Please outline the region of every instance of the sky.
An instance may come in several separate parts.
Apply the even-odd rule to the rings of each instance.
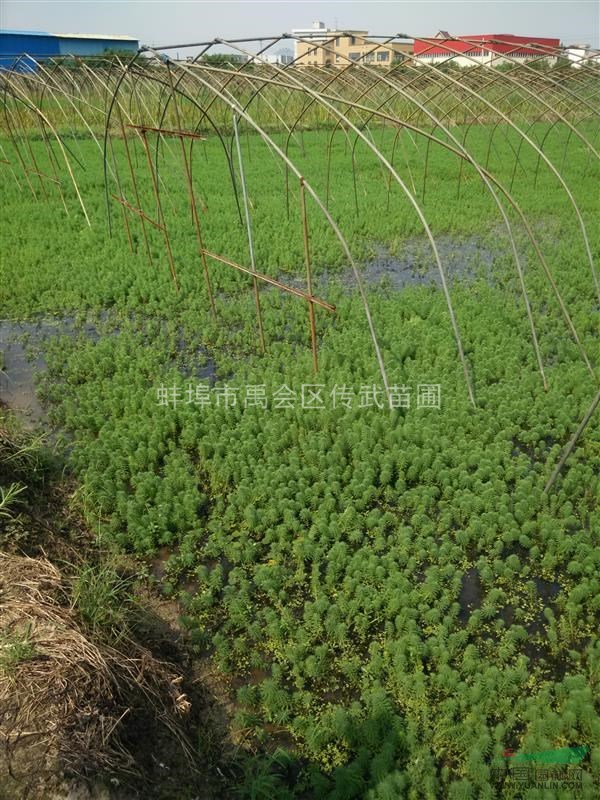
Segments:
[[[312,0],[176,0],[0,0],[0,28],[36,30],[64,33],[126,34],[134,37],[144,44],[155,46],[207,41],[216,37],[229,38],[272,36],[297,28],[310,27],[313,21],[321,20],[330,28],[367,30],[374,35],[388,35],[401,32],[414,36],[432,36],[441,28],[455,35],[486,33],[504,33],[557,37],[565,44],[584,42],[600,49],[600,0],[409,0],[331,0],[324,2]]]

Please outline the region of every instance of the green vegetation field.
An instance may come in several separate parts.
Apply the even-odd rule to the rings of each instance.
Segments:
[[[563,319],[555,296],[515,211],[508,210],[521,256],[548,386],[543,388],[506,229],[490,194],[473,170],[442,150],[403,134],[394,149],[397,169],[424,209],[450,273],[450,290],[474,386],[477,408],[470,404],[443,293],[433,280],[434,260],[411,205],[364,145],[354,150],[342,131],[333,138],[328,206],[359,262],[385,259],[389,276],[364,283],[390,382],[410,395],[410,407],[390,409],[358,403],[381,379],[363,310],[341,247],[310,198],[307,203],[316,295],[337,306],[335,314],[316,308],[319,372],[314,376],[306,302],[272,288],[260,289],[267,352],[260,353],[251,278],[209,261],[218,317],[211,316],[176,143],[161,154],[160,172],[180,291],[173,286],[159,231],[148,228],[152,265],[147,262],[140,220],[128,217],[136,253],[129,252],[120,206],[111,201],[113,236],[108,238],[101,154],[90,138],[66,140],[81,165],[76,175],[93,226],[88,227],[70,194],[65,214],[55,187],[30,179],[38,198],[6,169],[0,175],[2,203],[2,318],[76,317],[82,332],[46,341],[47,368],[39,388],[54,424],[70,435],[70,459],[83,488],[87,513],[103,542],[148,559],[167,559],[162,589],[180,600],[192,644],[236,685],[237,726],[262,740],[267,751],[287,747],[291,759],[275,761],[255,779],[255,797],[336,798],[595,798],[600,778],[599,531],[600,420],[596,414],[553,489],[544,495],[546,481],[597,391],[598,306],[579,221],[557,178],[506,128],[475,125],[468,132],[468,149],[514,194],[537,237],[596,375],[592,377]],[[290,177],[289,218],[284,166],[252,132],[242,136],[258,270],[302,287],[304,255],[297,180]],[[240,222],[221,141],[212,136],[194,146],[194,175],[206,248],[247,265],[246,227]],[[563,125],[538,122],[529,131],[566,180],[585,220],[593,257],[600,257],[600,168]],[[508,748],[527,753],[585,745],[581,790],[520,789],[501,755]],[[329,131],[305,131],[290,143],[294,161],[323,198],[327,193]],[[284,385],[299,395],[303,384],[323,384],[324,409],[276,408],[272,396]],[[418,385],[440,385],[441,408],[418,407]],[[393,284],[394,267],[410,254],[414,280],[401,288]],[[396,132],[373,126],[377,146],[391,156]],[[268,407],[245,405],[247,386],[264,387]],[[30,137],[40,171],[52,171],[42,140]],[[354,390],[352,408],[331,402],[335,386]],[[115,162],[127,180],[122,142],[115,140]],[[152,206],[150,181],[141,181],[142,205]],[[598,146],[597,123],[577,125]],[[86,336],[84,322],[94,322],[100,337]],[[170,404],[159,403],[162,386]]]

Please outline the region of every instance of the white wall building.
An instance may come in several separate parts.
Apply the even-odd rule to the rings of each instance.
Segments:
[[[589,44],[575,44],[565,48],[564,55],[571,61],[571,65],[576,68],[580,68],[583,64],[600,63],[600,55],[598,52],[591,49]]]
[[[323,41],[331,37],[334,31],[326,27],[325,23],[319,21],[315,21],[310,28],[292,29],[291,34],[304,39],[308,38]]]

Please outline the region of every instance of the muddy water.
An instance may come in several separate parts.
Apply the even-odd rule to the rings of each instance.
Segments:
[[[103,336],[113,336],[121,333],[117,320],[110,321],[108,312],[102,312],[98,322],[81,322],[70,316],[32,321],[0,320],[0,401],[8,406],[17,413],[26,427],[33,428],[48,421],[46,411],[37,398],[36,390],[38,378],[47,368],[44,356],[45,344],[53,337],[66,335],[72,337],[83,335],[90,341],[96,342]],[[178,366],[184,378],[207,379],[213,384],[216,377],[216,364],[205,349],[199,348],[191,354],[184,336],[181,331],[177,349],[180,354],[186,354],[185,359],[173,358],[169,366]],[[186,365],[178,363],[184,360]]]
[[[96,340],[100,337],[95,326],[88,323],[80,328],[72,317],[65,317],[24,322],[5,320],[0,320],[0,351],[1,355],[0,390],[0,400],[19,414],[26,427],[33,427],[47,419],[46,412],[37,398],[36,391],[37,378],[47,368],[43,352],[43,344],[50,338],[65,334],[74,336],[82,330],[91,340]]]
[[[375,259],[366,264],[364,271],[364,280],[368,285],[378,284],[385,280],[394,291],[413,285],[441,286],[441,277],[429,243],[418,240],[409,240],[403,244],[398,255],[391,255],[383,249],[379,250]],[[438,253],[447,278],[451,280],[474,280],[480,271],[490,283],[492,279],[492,266],[495,257],[493,252],[487,248],[475,237],[462,240],[456,240],[450,237],[437,237],[436,242]]]
[[[45,369],[44,359],[40,356],[29,362],[25,352],[25,346],[17,339],[11,335],[18,324],[10,324],[3,321],[0,325],[0,346],[2,371],[0,371],[0,400],[19,413],[22,418],[33,425],[44,418],[44,412],[35,394],[34,381],[34,375]]]
[[[0,400],[18,412],[25,424],[32,427],[47,420],[44,409],[36,397],[36,377],[47,368],[43,354],[45,340],[58,335],[76,336],[83,333],[93,341],[100,339],[99,325],[108,321],[108,311],[100,314],[98,324],[76,322],[74,316],[25,322],[0,320]],[[421,236],[404,241],[397,254],[392,255],[382,246],[376,247],[376,257],[359,268],[362,279],[368,287],[385,286],[394,292],[415,285],[440,286],[441,279],[428,241]],[[478,275],[483,275],[491,283],[494,258],[498,256],[477,237],[458,239],[447,235],[436,237],[436,245],[449,281],[472,280]],[[189,356],[180,368],[185,377],[207,378],[214,383],[216,372],[216,363],[203,350]],[[316,293],[324,292],[330,281],[338,281],[349,291],[355,291],[357,281],[351,268],[347,267],[339,271],[322,270],[314,280]],[[279,279],[288,285],[304,288],[304,280],[298,276],[282,275]],[[182,337],[178,349],[182,354],[187,349]],[[114,327],[109,335],[117,334],[120,328]],[[180,359],[173,359],[172,367]]]
[[[461,623],[467,622],[473,610],[480,608],[483,600],[484,590],[477,568],[471,568],[466,571],[462,577],[461,587],[459,595],[459,600],[460,609],[458,618]]]
[[[441,277],[429,241],[421,237],[405,240],[395,255],[383,246],[375,246],[375,257],[359,268],[359,273],[365,285],[375,287],[383,284],[396,291],[412,286],[441,286]],[[435,241],[445,275],[449,281],[472,281],[479,275],[483,276],[489,283],[493,282],[492,269],[495,258],[501,253],[492,251],[479,237],[458,239],[448,236],[438,236]],[[349,291],[356,289],[356,279],[350,266],[339,271],[324,269],[313,280],[314,286],[322,292],[331,281],[338,281]],[[283,273],[277,278],[284,283],[301,289],[305,288],[305,280]]]

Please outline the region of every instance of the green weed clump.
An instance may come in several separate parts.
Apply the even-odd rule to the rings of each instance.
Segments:
[[[131,633],[132,608],[134,601],[132,591],[132,579],[119,574],[111,564],[85,565],[76,571],[72,581],[71,604],[93,637],[103,640],[108,639],[117,641]]]
[[[0,638],[0,672],[5,676],[9,675],[14,672],[17,666],[23,662],[34,658],[36,654],[36,649],[30,638],[30,627],[26,626],[23,630],[19,631],[3,632]]]

